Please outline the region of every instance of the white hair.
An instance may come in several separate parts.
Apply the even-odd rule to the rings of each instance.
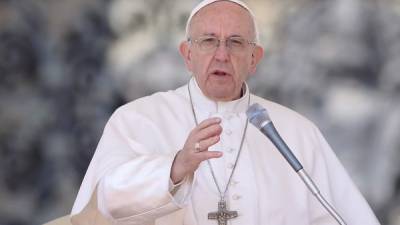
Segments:
[[[247,5],[243,2],[239,0],[205,0],[201,2],[191,11],[191,13],[186,24],[186,33],[185,38],[188,40],[190,38],[189,31],[191,25],[191,21],[194,16],[203,8],[206,6],[215,2],[224,1],[235,3],[242,7],[248,11],[252,19],[255,38],[254,42],[255,41],[257,44],[259,41],[259,35],[258,28],[256,23],[254,14],[253,13]]]

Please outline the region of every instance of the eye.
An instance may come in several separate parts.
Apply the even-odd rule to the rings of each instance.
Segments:
[[[241,38],[230,38],[229,41],[230,44],[235,47],[240,47],[244,46],[245,40]]]
[[[210,44],[215,43],[217,39],[212,37],[208,37],[201,40],[201,42],[205,44]]]
[[[207,49],[212,48],[216,46],[217,46],[218,42],[218,39],[213,37],[206,37],[202,39],[200,39],[199,43],[201,47]]]

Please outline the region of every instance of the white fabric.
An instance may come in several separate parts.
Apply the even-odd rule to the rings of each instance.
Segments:
[[[208,212],[217,211],[218,193],[206,162],[202,163],[193,177],[187,177],[176,192],[171,195],[170,170],[176,152],[181,149],[189,133],[195,126],[186,85],[174,91],[159,93],[136,100],[121,107],[110,118],[82,184],[71,214],[74,224],[96,224],[94,217],[79,217],[92,198],[97,195],[97,212],[108,220],[107,224],[176,225],[217,225],[216,221],[207,219]],[[268,139],[250,124],[248,128],[244,145],[228,194],[227,200],[229,209],[238,211],[239,217],[228,222],[229,225],[283,225],[336,224],[314,197]],[[370,208],[354,185],[319,131],[312,123],[296,113],[284,107],[251,94],[251,103],[257,102],[266,108],[278,131],[319,187],[324,196],[336,208],[349,225],[374,225],[379,224]],[[214,103],[205,97],[193,78],[190,83],[196,112],[200,121],[213,116],[221,116],[223,131],[220,142],[210,149],[224,151],[223,158],[210,160],[221,186],[225,187],[239,144],[246,118],[248,90],[240,100]]]
[[[191,12],[186,24],[186,38],[189,38],[189,29],[191,21],[194,15],[198,13],[202,8],[215,2],[222,1],[228,1],[239,5],[248,11],[250,15],[253,20],[254,27],[256,36],[256,40],[254,41],[258,42],[259,40],[259,34],[257,25],[256,25],[254,13],[252,11],[245,3],[239,0],[203,0],[205,1],[201,1],[197,6],[195,6]]]

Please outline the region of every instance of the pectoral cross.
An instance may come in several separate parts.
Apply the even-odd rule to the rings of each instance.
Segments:
[[[208,219],[218,220],[218,225],[227,225],[227,220],[232,219],[238,217],[238,212],[236,211],[230,211],[226,209],[226,204],[225,200],[222,200],[218,202],[218,211],[216,212],[212,212],[208,213]]]

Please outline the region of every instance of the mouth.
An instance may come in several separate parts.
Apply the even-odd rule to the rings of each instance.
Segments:
[[[215,70],[210,74],[221,77],[232,75],[227,72],[223,70]]]

